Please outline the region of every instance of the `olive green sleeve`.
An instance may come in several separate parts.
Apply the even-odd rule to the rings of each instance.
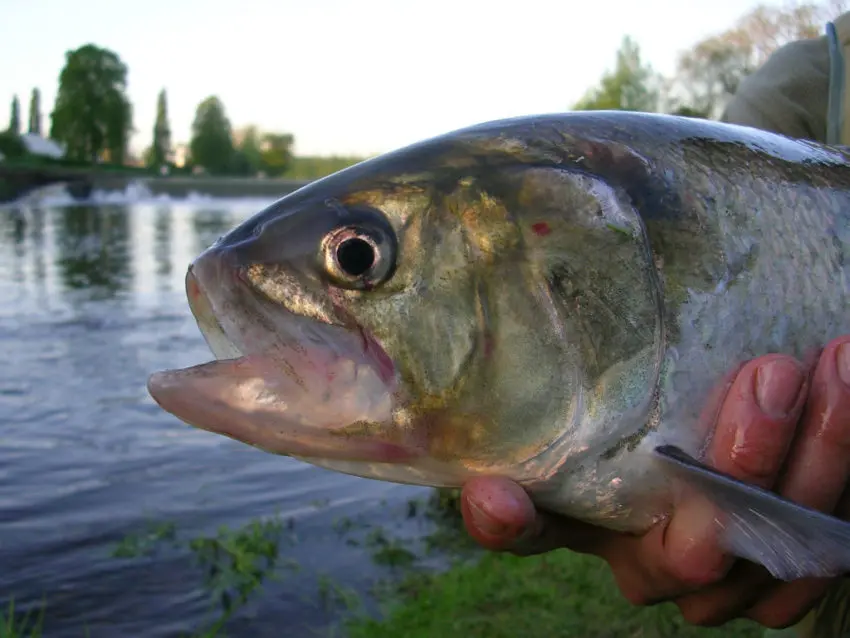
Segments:
[[[749,126],[790,136],[825,142],[826,137],[830,68],[830,59],[827,38],[823,37],[796,41],[783,46],[773,53],[763,66],[743,81],[721,117],[721,121]]]

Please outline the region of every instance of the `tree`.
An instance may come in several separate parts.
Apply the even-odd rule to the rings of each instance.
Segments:
[[[291,149],[294,141],[293,135],[289,134],[266,133],[263,137],[261,148],[262,166],[266,173],[270,176],[280,176],[290,167],[292,159],[292,153]]]
[[[680,106],[672,110],[670,114],[685,117],[697,118],[702,119],[708,119],[708,115],[706,112],[698,110],[688,106]]]
[[[40,136],[42,135],[41,126],[40,92],[38,88],[33,88],[31,96],[29,111],[29,115],[28,132]]]
[[[231,125],[226,115],[223,105],[217,96],[210,96],[200,103],[196,110],[196,114],[192,126],[192,137],[190,143],[190,152],[192,163],[203,168],[213,174],[227,174],[232,166],[234,151]]]
[[[150,166],[159,167],[168,163],[171,150],[171,134],[168,122],[166,92],[164,88],[159,94],[157,104],[157,113],[153,131],[153,141],[151,147],[151,151],[146,163]]]
[[[250,125],[238,131],[235,136],[238,140],[237,146],[239,153],[242,157],[238,162],[244,162],[246,169],[243,174],[255,174],[261,171],[265,171],[261,148],[261,135],[256,126]]]
[[[127,67],[115,52],[89,44],[66,53],[66,63],[60,74],[59,88],[51,118],[51,137],[65,144],[67,158],[94,162],[105,156],[115,163],[123,162],[132,126],[132,107],[126,95],[127,81]]]
[[[783,7],[759,6],[741,18],[736,25],[726,31],[703,40],[679,57],[674,89],[681,103],[710,117],[718,117],[743,80],[761,66],[778,48],[791,41],[820,36],[825,22],[836,17],[830,13],[835,10],[834,2],[826,5],[800,4]]]
[[[577,110],[605,110],[609,109],[634,111],[653,112],[657,111],[660,99],[660,77],[647,65],[642,62],[639,47],[630,37],[626,36],[623,40],[617,55],[615,69],[604,74],[598,87],[589,91],[573,108]]]
[[[10,120],[8,131],[14,135],[20,135],[20,107],[17,95],[15,95],[12,99]]]

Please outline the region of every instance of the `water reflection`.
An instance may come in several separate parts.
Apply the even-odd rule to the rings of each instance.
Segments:
[[[167,279],[172,272],[173,265],[170,257],[172,230],[172,218],[168,209],[163,207],[158,207],[155,219],[155,239],[154,258],[157,264],[157,274]]]
[[[231,208],[165,203],[148,205],[72,206],[46,209],[38,207],[4,208],[0,213],[0,273],[6,272],[7,283],[17,282],[31,293],[53,288],[62,300],[73,305],[83,299],[104,299],[129,296],[145,306],[160,292],[166,290],[182,290],[185,269],[193,258],[228,230],[261,207],[248,204]]]
[[[197,243],[195,251],[200,252],[210,245],[234,225],[227,214],[220,210],[204,210],[202,209],[195,212],[193,216],[193,228]]]
[[[64,209],[61,221],[61,228],[57,259],[64,283],[69,288],[100,288],[107,297],[129,287],[132,278],[127,257],[127,253],[130,237],[126,208],[78,206]]]

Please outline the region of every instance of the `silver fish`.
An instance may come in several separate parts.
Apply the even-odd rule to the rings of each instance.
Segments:
[[[151,376],[148,389],[162,407],[194,426],[341,472],[391,481],[436,486],[459,486],[472,476],[497,473],[520,482],[540,507],[614,529],[640,533],[671,511],[681,484],[700,490],[720,507],[723,545],[735,555],[760,563],[779,579],[832,575],[850,570],[850,525],[720,474],[703,463],[710,427],[699,414],[718,381],[740,361],[776,351],[801,357],[850,329],[850,157],[845,151],[741,127],[677,117],[618,112],[594,112],[531,117],[488,123],[444,135],[356,165],[291,193],[229,232],[195,260],[186,277],[192,313],[218,361]]]

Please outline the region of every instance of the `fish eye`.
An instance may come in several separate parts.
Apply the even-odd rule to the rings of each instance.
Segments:
[[[347,289],[364,290],[376,287],[387,281],[394,273],[396,254],[396,239],[388,223],[371,223],[365,219],[358,223],[347,224],[328,233],[322,241],[322,265],[327,276],[334,285]]]
[[[355,236],[344,240],[337,245],[336,252],[336,262],[340,269],[348,275],[352,277],[359,277],[366,273],[374,264],[376,257],[376,250],[372,243],[364,238]]]

